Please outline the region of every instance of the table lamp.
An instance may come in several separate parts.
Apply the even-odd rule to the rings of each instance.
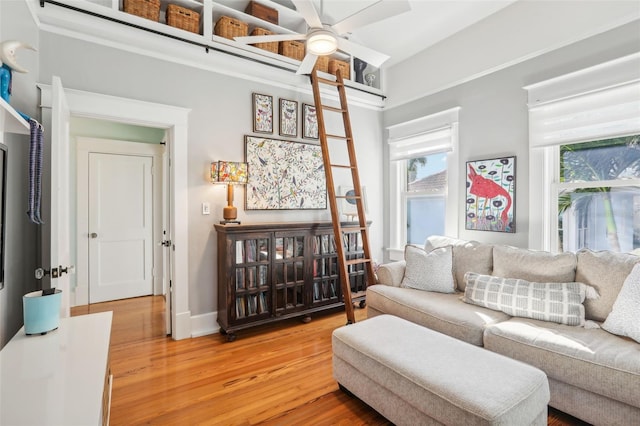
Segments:
[[[247,184],[248,180],[248,164],[241,162],[219,161],[211,162],[211,179],[213,183],[227,184],[227,205],[223,210],[223,216],[224,220],[219,222],[223,224],[232,223],[241,224],[237,219],[237,208],[233,206],[233,201],[234,197],[233,192],[233,184]]]

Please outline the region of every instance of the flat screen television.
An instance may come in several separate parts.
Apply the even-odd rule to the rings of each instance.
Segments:
[[[0,143],[0,289],[4,288],[5,243],[6,235],[6,216],[7,178],[8,150],[6,145]]]

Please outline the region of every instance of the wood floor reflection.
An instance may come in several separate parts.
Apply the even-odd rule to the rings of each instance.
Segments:
[[[166,336],[164,299],[160,296],[152,296],[72,308],[72,315],[109,311],[114,311],[110,351],[111,369],[114,376],[111,410],[111,425],[297,425],[392,425],[361,401],[342,392],[331,376],[331,332],[346,322],[344,311],[315,316],[307,325],[296,319],[239,332],[237,341],[229,343],[219,334],[177,341]],[[547,423],[554,426],[583,425],[578,420],[551,409]],[[366,318],[366,309],[355,309],[357,321]]]

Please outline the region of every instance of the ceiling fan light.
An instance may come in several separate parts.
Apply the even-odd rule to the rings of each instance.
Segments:
[[[307,50],[311,53],[318,56],[322,56],[331,54],[337,51],[338,44],[335,36],[327,31],[318,31],[309,35],[306,43],[307,45]]]

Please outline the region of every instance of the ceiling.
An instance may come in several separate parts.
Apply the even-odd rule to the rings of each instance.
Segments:
[[[391,56],[383,67],[388,67],[404,60],[498,11],[518,0],[408,0],[411,10],[358,29],[348,36],[352,40]],[[323,22],[327,24],[333,24],[379,1],[403,1],[401,0],[313,0]],[[295,9],[289,0],[274,0],[277,2]]]

